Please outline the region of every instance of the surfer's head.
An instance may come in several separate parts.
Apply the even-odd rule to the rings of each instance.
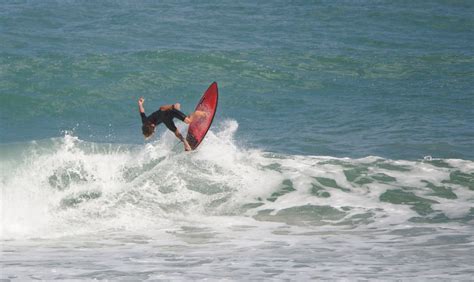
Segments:
[[[142,125],[142,132],[145,138],[146,139],[152,136],[155,130],[155,125],[149,122],[147,122]]]

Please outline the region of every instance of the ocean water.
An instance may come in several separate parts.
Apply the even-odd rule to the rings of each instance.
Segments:
[[[142,1],[65,1],[1,1],[0,6],[0,245],[0,279],[215,280],[310,280],[400,279],[470,280],[474,275],[474,37],[474,2],[470,1]],[[219,86],[219,105],[213,125],[199,149],[187,154],[174,136],[161,125],[154,139],[143,141],[136,100],[143,95],[148,114],[163,104],[181,102],[183,111],[189,114],[206,88],[215,80]],[[181,131],[186,133],[186,125],[176,122]]]

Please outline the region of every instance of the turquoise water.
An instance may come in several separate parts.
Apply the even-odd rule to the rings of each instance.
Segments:
[[[3,1],[0,5],[0,135],[2,272],[0,278],[41,279],[298,279],[469,279],[473,276],[474,184],[474,4],[470,1],[202,1],[141,1]],[[190,113],[206,88],[217,80],[220,94],[218,112],[207,138],[197,152],[184,153],[173,135],[161,127],[153,140],[146,142],[142,138],[136,100],[143,95],[148,113],[165,104],[180,102],[185,113]],[[186,133],[185,124],[177,124]]]
[[[472,86],[474,72],[472,3],[468,1],[430,1],[426,3],[396,2],[303,2],[236,3],[219,1],[196,4],[191,2],[167,3],[106,1],[102,3],[83,1],[49,1],[38,3],[34,1],[2,3],[0,23],[1,29],[1,128],[3,142],[27,141],[61,136],[61,130],[74,130],[80,138],[99,142],[142,143],[137,123],[136,100],[141,94],[147,98],[149,112],[161,104],[180,101],[186,111],[191,111],[200,95],[213,80],[219,83],[221,95],[218,119],[232,118],[239,121],[239,139],[265,150],[296,154],[359,157],[374,155],[396,159],[418,159],[428,155],[435,157],[474,159],[474,102]]]

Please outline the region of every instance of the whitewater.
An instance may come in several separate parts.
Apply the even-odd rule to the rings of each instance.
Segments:
[[[178,1],[80,0],[55,1],[1,0],[0,5],[0,280],[256,280],[444,280],[471,280],[474,275],[474,77],[474,2],[469,0],[391,1],[280,1],[182,0]],[[144,96],[148,115],[163,105],[179,103],[184,114],[191,113],[210,82],[219,83],[219,105],[210,131],[196,151],[187,153],[172,133],[160,124],[153,140],[143,140],[137,100]],[[176,121],[181,133],[186,134],[186,124]]]
[[[2,148],[2,199],[2,279],[204,279],[325,279],[382,278],[388,276],[395,278],[445,278],[468,279],[472,278],[474,199],[473,162],[454,159],[433,159],[428,157],[417,161],[397,161],[373,156],[359,159],[276,154],[240,146],[233,137],[239,126],[235,120],[227,120],[219,123],[208,135],[199,150],[190,153],[184,152],[171,133],[166,132],[156,140],[145,145],[100,144],[83,141],[70,132],[62,137],[20,144],[7,153]]]

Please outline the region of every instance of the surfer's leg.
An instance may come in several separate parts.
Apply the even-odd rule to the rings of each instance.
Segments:
[[[168,129],[173,132],[178,139],[182,142],[183,142],[185,150],[188,151],[192,150],[191,149],[190,145],[188,143],[185,138],[184,138],[176,127],[172,119],[167,119],[163,120],[163,122]]]
[[[185,151],[190,151],[191,149],[190,145],[189,144],[186,139],[182,136],[178,129],[177,128],[174,132],[176,137],[182,142],[183,142]]]
[[[185,120],[187,116],[182,112],[175,108],[175,109],[170,110],[169,113],[171,119],[176,118],[182,121],[186,121]]]
[[[167,119],[163,119],[163,122],[168,129],[174,133],[176,132],[177,128],[175,124],[174,123],[171,118],[165,118]]]

